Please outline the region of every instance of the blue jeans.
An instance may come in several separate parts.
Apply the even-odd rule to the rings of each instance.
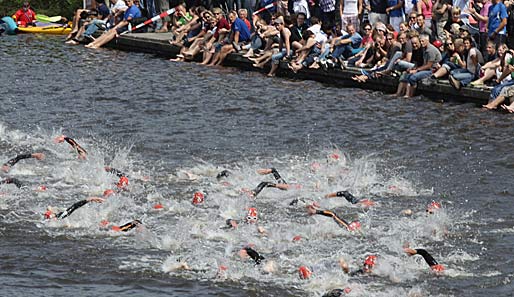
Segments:
[[[464,69],[460,68],[462,69],[456,69],[451,71],[450,73],[453,77],[459,81],[460,81],[462,86],[465,86],[472,82],[475,77],[475,75],[467,70],[468,69]]]
[[[98,19],[94,19],[90,25],[88,26],[86,30],[83,34],[83,36],[91,36],[101,27],[105,27],[106,22]]]
[[[332,54],[332,57],[337,58],[341,57],[341,56],[345,59],[347,59],[353,55],[352,53],[352,49],[353,49],[350,44],[346,44],[342,45],[337,45]]]
[[[271,60],[272,64],[279,64],[280,60],[286,56],[286,50],[284,47],[281,51],[271,56]]]
[[[432,71],[430,70],[426,70],[422,71],[419,71],[413,74],[409,74],[405,76],[406,77],[400,79],[400,82],[407,82],[412,86],[416,86],[418,81],[419,81],[432,75]]]
[[[514,85],[514,80],[510,80],[512,81],[503,82],[495,86],[491,91],[490,97],[490,101],[494,100],[497,96],[498,97],[502,89],[507,86],[511,86]]]

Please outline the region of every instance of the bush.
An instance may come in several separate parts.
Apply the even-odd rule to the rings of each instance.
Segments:
[[[33,10],[38,14],[41,14],[49,16],[63,16],[71,20],[73,16],[75,10],[82,7],[84,1],[80,0],[33,0],[29,2]],[[12,16],[17,10],[21,8],[25,0],[0,0],[0,18],[4,16]]]

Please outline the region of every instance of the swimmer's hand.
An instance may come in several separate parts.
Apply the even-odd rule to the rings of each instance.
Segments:
[[[316,210],[317,210],[315,206],[313,205],[307,205],[306,208],[307,208],[307,212],[309,215],[313,215],[316,214]]]
[[[349,267],[345,260],[342,258],[340,258],[339,261],[339,265],[345,273],[349,273]]]
[[[3,165],[2,167],[2,171],[6,173],[9,172],[9,171],[11,167],[8,165]]]
[[[261,175],[266,175],[272,173],[272,169],[267,168],[265,169],[259,169],[258,168],[257,173]]]
[[[45,159],[45,155],[42,153],[34,153],[30,155],[33,157],[31,158],[34,158],[38,160],[43,160]]]
[[[67,136],[63,135],[62,135],[57,137],[54,139],[55,144],[56,143],[60,143],[64,142],[65,137]]]

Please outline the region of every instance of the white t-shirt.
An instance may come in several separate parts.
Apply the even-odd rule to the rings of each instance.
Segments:
[[[124,9],[128,8],[124,1],[122,0],[118,0],[115,5],[111,7],[111,12],[113,13],[117,12],[121,10],[126,10]]]
[[[306,19],[310,19],[310,14],[307,1],[305,0],[298,0],[293,2],[293,10],[295,14],[302,13],[306,14]]]
[[[357,15],[358,13],[358,0],[340,0],[345,2],[344,3],[343,14],[348,15]]]

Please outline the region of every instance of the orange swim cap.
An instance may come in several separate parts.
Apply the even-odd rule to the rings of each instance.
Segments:
[[[437,265],[433,265],[429,268],[433,269],[431,270],[437,272],[441,272],[445,270],[444,266],[440,264],[435,264]]]
[[[159,203],[156,204],[152,207],[155,209],[163,209],[163,205]]]
[[[117,184],[118,189],[119,188],[123,188],[127,186],[128,186],[129,182],[128,178],[124,176],[120,177],[120,178]]]
[[[432,201],[427,207],[426,211],[429,213],[433,213],[435,210],[439,209],[443,208],[442,207],[440,203],[435,201]]]
[[[196,191],[193,196],[192,204],[196,205],[201,204],[204,202],[205,196],[202,192]]]
[[[377,256],[373,255],[369,255],[371,256],[367,256],[364,262],[364,264],[369,266],[372,267],[375,265],[377,258]]]
[[[246,222],[252,224],[257,222],[258,218],[258,216],[257,209],[252,207],[253,208],[248,208],[248,214],[247,212]]]
[[[304,266],[300,266],[299,269],[299,275],[301,279],[307,279],[311,277],[312,273],[312,272],[308,267]]]
[[[113,226],[111,227],[112,231],[121,231],[121,228],[118,226]]]
[[[361,225],[359,221],[355,221],[351,222],[348,226],[348,230],[350,231],[353,231],[361,229]]]

